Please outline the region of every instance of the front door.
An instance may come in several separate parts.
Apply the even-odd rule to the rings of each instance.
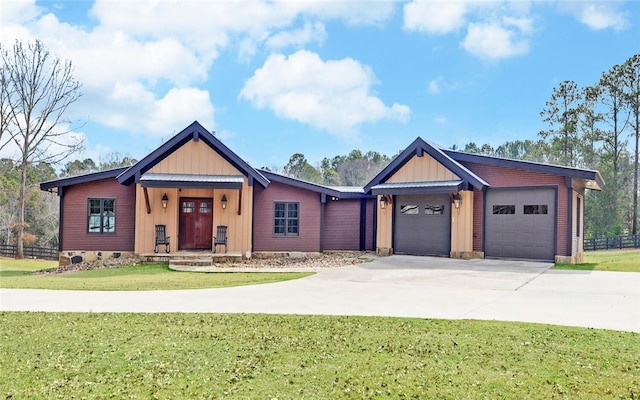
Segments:
[[[213,201],[211,198],[180,198],[179,244],[179,249],[184,250],[212,250]]]

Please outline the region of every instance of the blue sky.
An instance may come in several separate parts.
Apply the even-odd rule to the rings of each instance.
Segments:
[[[75,63],[75,76],[83,83],[83,96],[69,112],[69,118],[87,123],[76,133],[84,135],[86,150],[75,158],[99,158],[114,151],[140,159],[194,120],[216,133],[225,144],[255,167],[283,167],[293,153],[301,152],[316,166],[323,157],[333,157],[357,149],[394,155],[418,136],[447,147],[473,142],[497,146],[508,140],[537,139],[537,133],[545,128],[539,115],[555,86],[564,80],[574,80],[581,86],[596,84],[602,73],[640,52],[640,1],[413,1],[409,2],[303,1],[238,2],[176,1],[3,1],[0,5],[0,42],[7,47],[17,40],[41,39],[50,51]]]

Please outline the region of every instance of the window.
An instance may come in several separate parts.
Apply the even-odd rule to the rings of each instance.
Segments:
[[[546,205],[524,205],[523,207],[525,216],[526,215],[541,214],[547,214],[548,212],[548,206]]]
[[[212,203],[208,201],[202,201],[200,204],[200,213],[208,214],[212,212]]]
[[[87,224],[89,233],[115,233],[115,199],[99,199],[93,198],[88,200],[88,222]]]
[[[295,202],[274,202],[274,234],[277,236],[299,236],[299,203]]]
[[[494,205],[493,208],[493,214],[515,214],[515,205]]]
[[[425,214],[430,215],[443,215],[445,210],[445,206],[443,205],[429,205],[425,206]]]
[[[401,205],[400,208],[400,213],[403,215],[412,215],[419,214],[419,209],[418,205]]]
[[[188,214],[196,212],[195,211],[195,202],[191,201],[183,201],[182,206],[183,210],[181,211],[185,214]]]

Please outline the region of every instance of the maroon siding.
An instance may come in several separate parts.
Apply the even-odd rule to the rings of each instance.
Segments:
[[[325,207],[325,225],[324,250],[359,250],[360,246],[360,232],[361,223],[360,219],[361,207],[361,199],[346,199],[337,201],[327,200]]]
[[[63,193],[63,214],[60,222],[62,226],[62,251],[82,250],[87,251],[134,251],[135,219],[135,185],[125,186],[118,183],[117,179],[111,178],[65,187]],[[87,233],[87,211],[89,198],[116,198],[116,225],[114,234],[105,234]]]
[[[320,193],[297,188],[277,182],[271,182],[265,190],[257,184],[254,188],[253,242],[253,251],[293,251],[316,252],[320,251],[320,216],[321,212]],[[299,225],[299,236],[275,236],[273,232],[274,226],[274,205],[275,201],[294,202],[299,202],[300,206]]]
[[[567,241],[568,217],[568,192],[565,186],[565,178],[562,176],[530,171],[466,162],[462,162],[463,165],[490,184],[491,188],[502,187],[513,187],[556,186],[558,190],[557,221],[556,225],[557,231],[556,255],[562,255],[566,254],[569,249]],[[478,251],[482,251],[482,239],[483,205],[482,194],[478,192],[475,194],[482,199],[474,201],[474,250]],[[476,221],[482,221],[479,225]]]

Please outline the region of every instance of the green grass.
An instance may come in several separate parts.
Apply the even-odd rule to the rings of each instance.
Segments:
[[[556,264],[555,269],[572,270],[587,270],[610,271],[635,272],[640,272],[640,250],[615,250],[591,251],[585,252],[584,263],[578,264]]]
[[[193,314],[104,314],[3,312],[0,318],[0,398],[40,399],[59,398],[159,398],[354,399],[373,398],[514,399],[518,398],[637,399],[640,394],[640,336],[634,333],[532,324],[483,321],[459,321],[358,317]]]
[[[74,290],[161,290],[184,289],[213,288],[260,284],[277,282],[305,277],[313,274],[312,272],[306,273],[204,273],[171,271],[166,264],[146,264],[106,269],[89,270],[80,272],[45,275],[33,275],[31,271],[55,267],[55,261],[52,265],[40,261],[1,259],[0,264],[0,288],[20,288]]]

